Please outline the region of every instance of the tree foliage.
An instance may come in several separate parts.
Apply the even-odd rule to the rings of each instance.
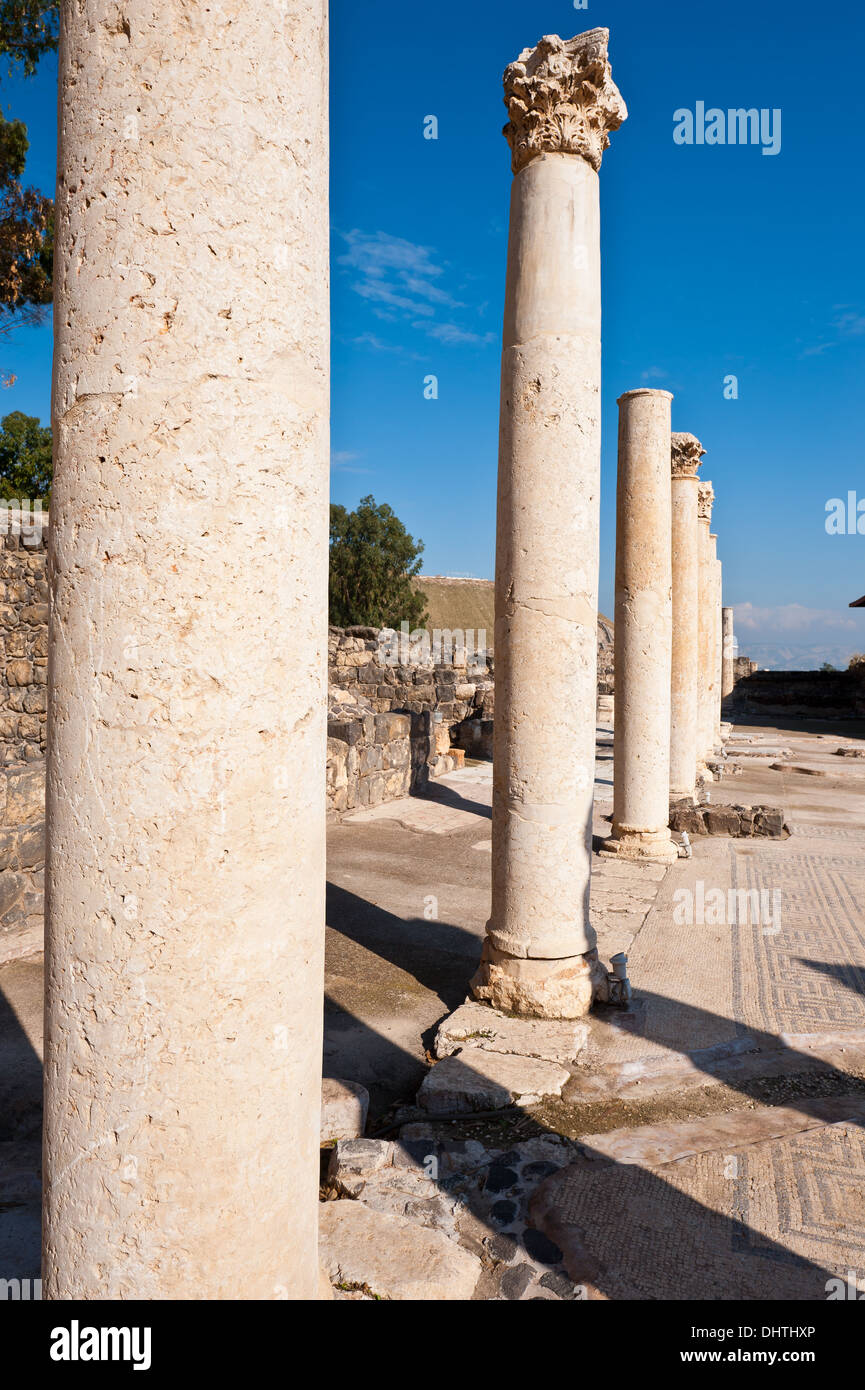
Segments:
[[[52,473],[52,438],[50,428],[42,426],[37,418],[15,411],[5,416],[0,423],[0,498],[50,501]]]
[[[59,30],[59,4],[55,1],[47,3],[43,0],[0,0],[0,58],[5,58],[10,69],[17,64],[21,65],[26,76],[32,75],[40,58],[57,47]]]
[[[21,323],[42,321],[52,297],[53,201],[34,188],[24,186],[22,182],[29,143],[25,124],[17,120],[7,120],[0,114],[0,334]],[[18,67],[31,76],[41,57],[57,48],[59,25],[59,5],[41,0],[0,0],[0,60],[5,59],[8,70]]]
[[[16,323],[40,320],[52,298],[53,202],[35,189],[23,187],[21,180],[29,146],[25,125],[19,121],[8,121],[0,115],[0,330],[11,327],[13,315]]]
[[[411,581],[420,571],[423,541],[415,541],[388,504],[376,504],[374,496],[363,497],[354,512],[335,504],[330,507],[330,564],[329,597],[330,623],[342,627],[356,625],[398,628],[405,620],[412,628],[422,625],[426,618],[425,596],[414,588]]]

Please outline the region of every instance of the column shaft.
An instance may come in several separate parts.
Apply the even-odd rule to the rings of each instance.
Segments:
[[[592,994],[590,954],[597,940],[588,918],[595,744],[600,433],[600,262],[598,169],[607,134],[625,119],[624,105],[610,77],[604,29],[567,41],[550,36],[508,68],[504,76],[514,174],[512,193],[502,360],[496,568],[496,715],[494,739],[492,907],[481,967],[472,985],[477,995],[518,1013],[572,1018],[587,1011]],[[583,107],[581,121],[550,121],[550,108],[563,102]]]
[[[717,557],[717,536],[712,536],[715,557],[715,590],[713,610],[714,626],[714,671],[713,732],[715,749],[720,751],[722,743],[721,736],[722,670],[723,637],[722,630],[722,563]]]
[[[673,433],[672,438],[672,628],[670,793],[673,799],[694,797],[697,759],[698,639],[698,548],[697,515],[698,487],[697,469],[704,450],[693,434]]]
[[[619,398],[615,611],[615,668],[617,713],[614,735],[614,794],[613,833],[605,849],[627,857],[672,861],[677,854],[669,829],[672,596],[670,433],[670,392],[638,389]]]
[[[732,607],[723,607],[722,612],[722,698],[726,698],[732,692],[735,682],[735,665],[734,611]]]
[[[46,1296],[56,1299],[267,1299],[315,1297],[319,1277],[316,1245],[322,1012],[328,445],[328,289],[326,10],[323,0],[289,0],[287,9],[226,2],[212,11],[177,0],[126,0],[120,21],[98,0],[62,6],[53,401],[56,473],[52,505],[47,897],[44,1274]]]
[[[698,671],[697,694],[698,726],[697,756],[698,778],[707,776],[706,761],[714,756],[715,638],[715,607],[716,586],[710,529],[713,492],[711,482],[700,480],[698,496]]]

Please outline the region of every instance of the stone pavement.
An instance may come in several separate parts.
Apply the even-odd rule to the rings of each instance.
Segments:
[[[786,841],[695,838],[692,857],[665,869],[595,857],[592,908],[602,958],[627,949],[635,999],[628,1011],[602,1007],[591,1016],[587,1039],[567,1060],[556,1052],[545,1096],[518,1099],[480,1054],[501,1045],[498,1027],[435,1042],[435,1023],[461,1003],[479,947],[487,905],[482,855],[488,850],[489,767],[468,767],[436,786],[422,804],[395,803],[333,830],[331,871],[370,904],[388,897],[388,919],[368,915],[367,947],[382,946],[391,969],[421,958],[430,968],[410,997],[415,1035],[381,992],[373,1015],[364,1014],[363,981],[339,979],[343,1007],[355,1000],[355,1065],[378,1062],[380,1080],[368,1074],[379,1116],[396,1096],[382,1074],[395,1057],[380,1046],[383,1034],[396,1046],[399,1029],[417,1066],[402,1065],[402,1079],[421,1081],[418,1109],[408,1105],[382,1116],[403,1123],[387,1132],[417,1147],[415,1180],[428,1203],[460,1195],[449,1235],[481,1261],[474,1298],[826,1298],[826,1281],[853,1268],[865,1280],[863,1119],[865,1115],[865,764],[835,751],[859,747],[864,729],[845,723],[839,733],[818,723],[790,729],[734,728],[727,774],[710,792],[711,801],[782,806],[793,833]],[[596,848],[608,831],[612,799],[612,731],[599,728],[595,815]],[[459,1065],[468,1076],[466,1106],[487,1105],[501,1114],[437,1123],[440,1095],[459,1108]],[[408,1199],[385,1167],[373,1185],[405,1212]],[[438,919],[406,912],[405,892],[439,911]],[[437,940],[450,950],[437,971],[427,950]],[[330,1037],[331,1060],[345,1069],[353,1061]],[[368,836],[387,821],[388,846]],[[431,1157],[447,1178],[425,1177]],[[388,881],[372,878],[387,853]],[[563,1087],[554,1061],[571,1073]],[[524,1150],[545,1144],[542,1160]],[[539,1245],[549,1263],[531,1262]],[[364,848],[375,858],[364,870]]]
[[[851,1269],[865,1282],[863,1111],[865,1096],[865,760],[835,752],[864,747],[865,727],[814,724],[781,729],[736,727],[728,746],[729,774],[710,792],[716,801],[782,805],[793,834],[785,841],[695,838],[693,856],[666,869],[594,856],[593,911],[602,957],[627,949],[635,1000],[629,1010],[600,1008],[569,1037],[534,1034],[521,1050],[535,1060],[540,1095],[501,1058],[520,1059],[509,1019],[454,1021],[478,959],[488,909],[491,777],[489,765],[471,765],[433,785],[425,798],[407,798],[332,826],[330,834],[325,1071],[369,1090],[371,1148],[340,1172],[339,1149],[322,1154],[327,1207],[363,1203],[366,1215],[327,1214],[323,1222],[338,1298],[462,1298],[474,1278],[474,1299],[824,1297],[826,1280]],[[41,956],[0,962],[0,1253],[4,1269],[31,1278],[38,1272],[39,1060],[41,1045]],[[392,1265],[382,1288],[365,1278],[361,1257],[396,1239],[429,1275],[429,1291]],[[595,815],[596,847],[608,833],[612,799],[612,733],[599,728]],[[455,1121],[442,1117],[442,1095],[452,1095],[454,1064],[470,1076],[478,1100]],[[729,912],[730,891],[756,893],[757,921]],[[448,1275],[447,1249],[430,1232],[462,1250]],[[416,1103],[426,1079],[433,1106]]]

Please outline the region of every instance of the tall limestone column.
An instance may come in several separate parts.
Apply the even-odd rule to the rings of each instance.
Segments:
[[[706,761],[714,756],[715,730],[714,706],[716,681],[714,665],[715,661],[715,606],[717,589],[715,569],[716,564],[710,531],[714,493],[711,481],[700,480],[698,493],[698,778],[709,776]]]
[[[315,1297],[323,969],[325,709],[328,530],[328,271],[326,11],[324,0],[288,0],[287,10],[226,0],[211,11],[179,0],[126,0],[121,13],[97,0],[62,5],[53,403],[55,479],[51,513],[50,741],[48,792],[44,1288],[51,1299],[274,1299]]]
[[[670,433],[671,394],[665,391],[644,389],[627,392],[619,399],[615,611],[615,667],[617,715],[614,732],[614,799],[612,836],[604,848],[623,857],[671,862],[678,855],[669,830],[669,800],[672,604]]]
[[[477,996],[517,1013],[543,1017],[578,1017],[590,1008],[595,934],[588,917],[595,739],[600,440],[600,270],[598,174],[603,152],[627,113],[607,62],[608,31],[598,28],[566,42],[550,35],[508,67],[504,79],[513,174],[502,366],[496,572],[496,710],[494,755],[492,909],[480,968],[472,985]]]
[[[672,509],[672,570],[673,630],[671,686],[670,780],[671,799],[694,798],[698,750],[698,571],[698,469],[705,450],[693,434],[677,432],[671,435]]]
[[[733,607],[722,607],[722,698],[725,698],[732,693],[735,682],[735,654],[734,613]]]
[[[722,747],[721,726],[723,633],[722,628],[722,613],[723,569],[722,562],[717,557],[717,535],[711,535],[713,549],[715,572],[715,588],[713,609],[714,637],[713,659],[714,664],[713,719],[713,732],[715,749],[720,751]]]

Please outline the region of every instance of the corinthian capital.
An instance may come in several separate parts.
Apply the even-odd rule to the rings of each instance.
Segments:
[[[607,54],[609,31],[600,27],[565,41],[556,35],[544,36],[534,49],[526,49],[504,72],[505,101],[510,118],[503,131],[512,150],[512,168],[515,175],[538,154],[552,152],[579,154],[597,171],[609,142],[609,131],[618,129],[627,116],[627,108],[612,78]]]
[[[698,518],[711,523],[712,512],[714,499],[714,493],[711,481],[705,480],[701,480],[698,486]]]
[[[699,441],[692,433],[674,432],[671,436],[671,471],[673,477],[695,477],[702,457],[706,452]]]

